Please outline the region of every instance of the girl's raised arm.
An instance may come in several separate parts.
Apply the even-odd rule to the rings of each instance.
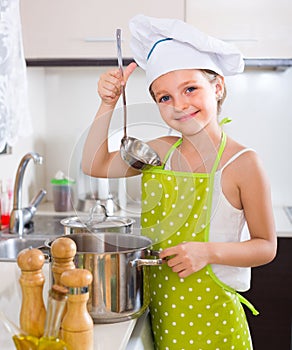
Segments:
[[[83,150],[82,163],[82,169],[85,174],[96,177],[121,177],[130,176],[138,174],[135,170],[128,167],[121,158],[119,151],[109,152],[108,145],[108,131],[115,106],[121,94],[121,86],[126,83],[129,77],[136,68],[136,63],[131,63],[125,68],[123,78],[121,72],[117,69],[109,71],[101,75],[98,85],[98,92],[101,98],[101,103],[87,136]]]

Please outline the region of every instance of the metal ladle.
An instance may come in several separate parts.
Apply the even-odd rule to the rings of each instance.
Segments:
[[[125,85],[122,85],[123,110],[124,116],[124,135],[121,141],[120,152],[122,159],[129,165],[137,170],[142,170],[152,166],[157,166],[161,165],[161,160],[157,153],[146,143],[133,137],[127,136],[127,109],[126,102]],[[116,30],[117,49],[118,65],[123,78],[122,50],[121,52],[121,29]]]

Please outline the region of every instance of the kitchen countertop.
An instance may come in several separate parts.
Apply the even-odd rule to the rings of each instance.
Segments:
[[[94,325],[94,350],[125,350],[130,338],[136,323],[136,320],[131,320],[129,321],[121,322],[119,323]]]
[[[284,209],[286,206],[276,205],[273,208],[274,215],[277,235],[279,237],[292,237],[292,224],[289,219]],[[67,216],[75,216],[82,212],[71,211],[73,212],[55,212],[53,206],[52,202],[45,202],[40,205],[37,212],[38,214],[47,215],[56,215],[64,217]],[[138,205],[134,205],[127,206],[126,210],[120,211],[115,213],[115,215],[120,216],[127,216],[135,218],[139,218],[140,214],[140,209]],[[137,223],[133,227],[138,227]],[[82,215],[86,215],[84,212]]]
[[[56,212],[54,209],[53,202],[48,201],[46,202],[42,202],[39,206],[37,210],[37,214],[46,215],[53,215],[65,217],[70,216],[75,216],[79,214],[84,216],[89,215],[89,213],[81,211],[74,210],[65,212]],[[114,213],[114,216],[116,216],[139,217],[141,212],[140,206],[137,204],[130,204],[132,205],[127,205],[127,208],[123,210],[120,210]]]

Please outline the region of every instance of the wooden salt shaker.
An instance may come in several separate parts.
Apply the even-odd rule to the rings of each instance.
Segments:
[[[20,328],[29,334],[40,338],[43,334],[46,315],[46,311],[43,298],[43,289],[45,278],[42,270],[45,260],[44,254],[40,250],[35,248],[31,249],[28,248],[23,250],[18,254],[17,263],[22,272],[19,280],[22,291],[22,302],[20,314]]]
[[[92,276],[91,272],[85,269],[76,269],[63,272],[61,276],[61,284],[65,286],[69,289],[67,304],[67,310],[64,316],[61,326],[61,336],[64,341],[75,350],[93,350],[93,321],[87,309],[87,303],[89,296],[88,286],[92,283]]]
[[[73,260],[76,253],[77,249],[75,242],[71,239],[66,237],[60,237],[53,241],[51,246],[52,264],[52,271],[54,280],[53,284],[61,285],[60,279],[61,275],[64,271],[74,269],[75,267]]]

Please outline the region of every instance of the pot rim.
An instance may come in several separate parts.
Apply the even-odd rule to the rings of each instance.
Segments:
[[[114,250],[99,252],[93,250],[87,251],[83,249],[81,251],[77,249],[76,254],[89,254],[100,255],[100,256],[108,254],[112,254],[131,253],[135,252],[149,249],[153,243],[151,239],[145,236],[134,234],[127,234],[111,232],[102,232],[94,233],[82,232],[80,233],[76,233],[58,236],[53,239],[47,239],[44,244],[50,250],[53,242],[57,239],[63,237],[72,239],[76,244],[76,241],[71,237],[77,237],[77,239],[81,237],[89,237],[99,239],[102,241],[102,237],[115,237],[118,239],[126,238],[129,240],[141,240],[145,242],[145,245],[136,247],[123,247],[120,245],[116,245],[117,248],[124,248],[120,250]],[[106,242],[113,246],[115,245],[111,242]]]

